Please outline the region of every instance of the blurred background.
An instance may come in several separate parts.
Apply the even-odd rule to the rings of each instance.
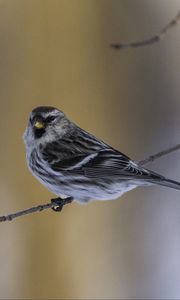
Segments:
[[[1,143],[0,150],[0,215],[31,207],[31,206],[48,202],[54,196],[40,184],[28,171],[25,160],[25,150],[22,139],[30,111],[35,107],[41,105],[51,105],[60,108],[76,123],[134,159],[138,160],[179,143],[180,116],[180,26],[174,27],[160,43],[143,48],[115,51],[109,47],[110,42],[139,40],[156,33],[176,15],[180,7],[180,0],[59,0],[0,0],[0,103],[1,107],[0,130]],[[95,201],[85,205],[74,204],[66,206],[61,214],[49,210],[0,224],[0,298],[47,299],[73,299],[168,298],[175,299],[180,298],[180,195],[178,191],[162,187],[138,188],[126,194],[116,201],[99,202]],[[173,179],[180,180],[180,152],[177,151],[148,165],[149,168]]]

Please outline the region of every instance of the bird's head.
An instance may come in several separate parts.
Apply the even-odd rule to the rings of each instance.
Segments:
[[[35,144],[39,144],[39,143],[43,144],[47,142],[51,142],[56,139],[64,136],[70,128],[71,127],[71,123],[66,117],[64,113],[56,108],[48,106],[42,106],[34,109],[32,111],[30,115],[28,125],[24,134],[24,138],[25,144],[33,146]]]

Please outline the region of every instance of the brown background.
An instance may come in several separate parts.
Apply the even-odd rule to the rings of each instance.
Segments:
[[[179,142],[180,114],[180,83],[180,26],[174,28],[161,43],[139,49],[132,49],[116,52],[109,47],[109,43],[116,40],[127,41],[146,37],[156,32],[163,26],[178,12],[180,1],[170,0],[58,0],[0,0],[0,105],[1,110],[0,127],[1,144],[0,149],[0,215],[39,204],[48,202],[52,195],[28,172],[25,161],[25,152],[22,137],[27,121],[29,112],[37,105],[53,105],[65,111],[68,116],[78,124],[133,158],[138,160]],[[180,194],[176,191],[160,187],[138,189],[126,194],[117,201],[97,202],[82,206],[75,203],[65,208],[61,214],[56,214],[50,211],[23,217],[12,222],[0,224],[0,298],[82,298],[180,298]],[[153,163],[149,167],[171,178],[180,179],[180,153],[177,152]]]

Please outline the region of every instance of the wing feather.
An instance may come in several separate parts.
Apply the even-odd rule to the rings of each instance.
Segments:
[[[57,172],[61,172],[62,175],[64,171],[65,172],[75,176],[80,175],[85,176],[89,178],[95,179],[99,178],[104,179],[116,177],[119,177],[123,179],[137,178],[140,179],[163,179],[163,177],[155,173],[143,168],[137,164],[128,157],[119,151],[114,149],[103,142],[97,139],[84,131],[81,131],[81,135],[79,135],[79,131],[73,134],[73,138],[70,137],[62,140],[56,141],[47,146],[42,152],[43,158],[49,165],[50,168],[57,173]]]

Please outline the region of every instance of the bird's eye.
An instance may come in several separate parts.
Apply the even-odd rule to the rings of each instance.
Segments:
[[[54,120],[55,120],[56,116],[49,116],[46,118],[46,122],[50,123],[51,122]]]

